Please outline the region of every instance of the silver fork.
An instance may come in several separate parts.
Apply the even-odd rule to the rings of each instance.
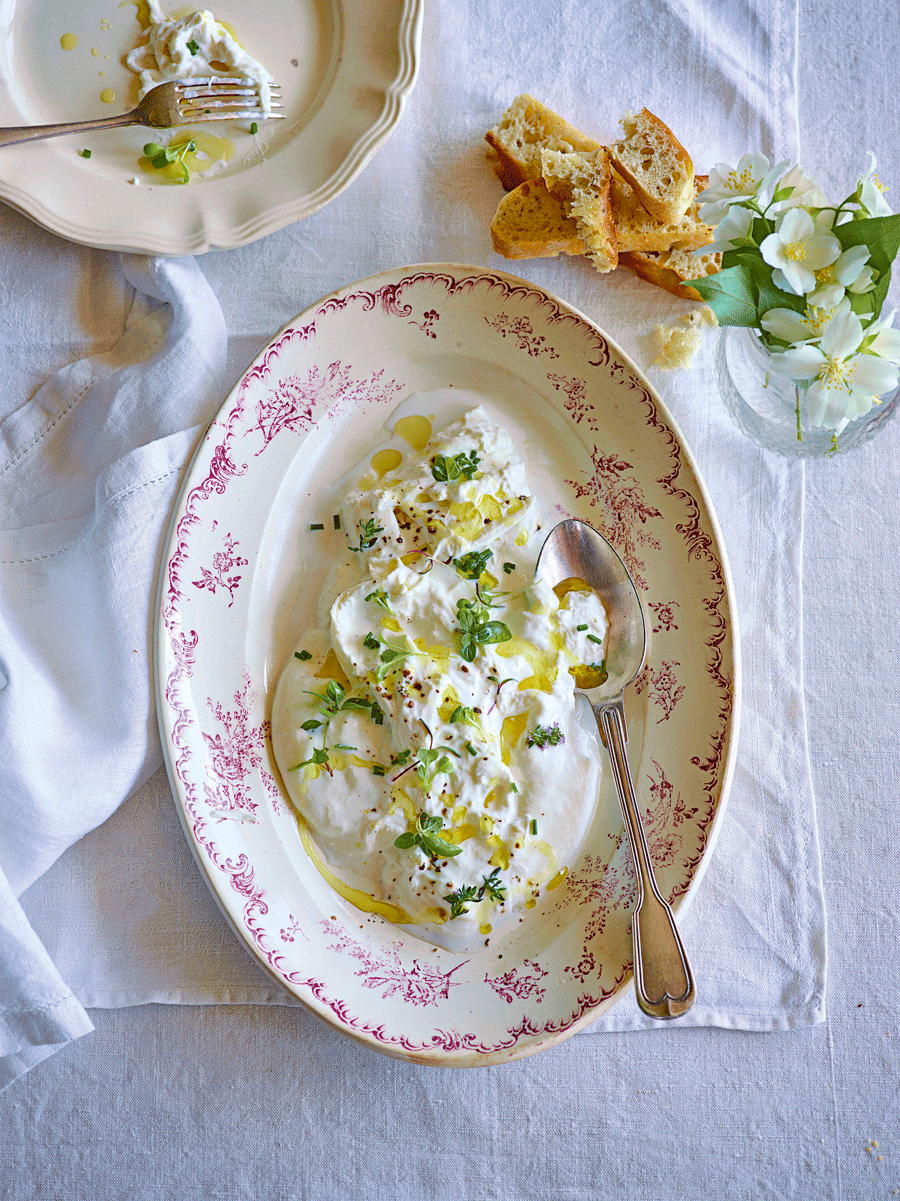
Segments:
[[[0,146],[74,133],[137,125],[159,128],[190,125],[215,120],[248,120],[281,119],[285,114],[278,112],[264,113],[258,84],[250,79],[216,77],[189,82],[168,82],[151,89],[134,110],[118,116],[63,124],[0,128]],[[273,84],[270,89],[276,99],[280,87]],[[273,109],[281,109],[281,105],[274,102]]]

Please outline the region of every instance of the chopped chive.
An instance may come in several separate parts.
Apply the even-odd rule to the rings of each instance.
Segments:
[[[589,626],[585,623],[586,624],[580,624],[576,626],[576,631],[581,632],[588,630]]]
[[[515,570],[517,564],[510,562],[505,562],[503,565],[503,569],[506,574],[508,574]]]
[[[187,41],[186,46],[193,57],[198,53],[200,48],[197,42],[194,39]]]
[[[599,645],[603,645],[603,639],[592,634],[588,634],[587,639]]]
[[[477,756],[478,752],[471,742],[466,742],[465,747],[469,754],[473,756]]]
[[[376,776],[383,777],[386,773],[386,769],[381,765],[377,764],[373,766],[373,774]]]
[[[309,526],[310,531],[318,531],[324,529],[324,523],[314,523]]]
[[[294,652],[294,657],[301,661],[306,661],[312,658],[311,653],[304,649],[304,650]]]
[[[91,157],[92,151],[89,149],[84,149],[79,152],[82,158],[88,159]]]
[[[334,530],[341,530],[341,519],[340,514],[334,514],[332,519],[333,521],[333,526]]]
[[[532,819],[530,825],[530,832],[532,836],[536,836],[538,831],[537,828],[537,823],[536,819]]]
[[[250,126],[250,133],[255,135],[258,131],[258,125],[256,122],[252,122]]]
[[[511,782],[510,787],[513,792],[518,793],[518,788],[515,782]]]

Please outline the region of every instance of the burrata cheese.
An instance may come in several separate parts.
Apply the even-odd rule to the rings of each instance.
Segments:
[[[598,596],[575,580],[555,590],[521,570],[526,548],[536,533],[537,509],[523,464],[506,433],[478,406],[431,438],[422,452],[408,455],[379,482],[369,479],[346,496],[341,519],[359,568],[359,581],[333,598],[328,631],[307,632],[279,681],[273,712],[273,750],[291,800],[331,869],[348,869],[373,897],[392,906],[400,919],[427,928],[451,927],[470,941],[505,928],[560,881],[582,843],[599,793],[600,751],[595,729],[580,714],[575,682],[600,682],[608,620]]]

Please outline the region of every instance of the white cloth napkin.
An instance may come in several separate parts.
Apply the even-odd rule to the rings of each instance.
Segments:
[[[713,335],[689,373],[654,369],[648,336],[654,324],[691,308],[621,271],[602,279],[582,260],[507,262],[491,254],[488,228],[501,189],[485,164],[481,135],[519,91],[529,90],[597,138],[613,138],[620,114],[646,104],[688,142],[700,169],[756,149],[778,158],[796,156],[796,0],[747,5],[744,0],[672,0],[626,9],[567,0],[549,25],[541,7],[434,3],[427,13],[420,78],[399,130],[350,189],[314,217],[242,251],[206,257],[203,267],[228,317],[232,367],[240,367],[287,319],[335,287],[401,262],[469,261],[519,273],[575,304],[613,337],[649,375],[681,427],[713,497],[731,560],[742,632],[744,700],[738,764],[723,827],[702,886],[682,924],[698,983],[698,1004],[680,1023],[764,1030],[809,1024],[823,1019],[825,936],[815,812],[806,755],[801,660],[802,466],[758,451],[730,423],[717,396],[712,367]],[[170,1003],[291,1003],[235,940],[207,892],[183,839],[163,771],[136,786],[158,760],[146,663],[152,566],[176,474],[153,484],[139,595],[137,562],[130,553],[131,604],[116,607],[115,633],[134,656],[134,689],[120,681],[73,727],[26,716],[43,743],[66,739],[66,803],[40,792],[20,780],[4,805],[19,814],[16,836],[33,858],[18,870],[0,854],[20,889],[68,843],[111,812],[30,886],[20,901],[47,956],[83,1007]],[[180,465],[194,440],[189,428],[203,416],[190,387],[169,398],[194,354],[174,331],[202,333],[216,304],[199,286],[189,286],[188,265],[151,265],[150,270],[181,279],[167,343],[137,370],[147,412],[169,420],[131,443],[144,465],[129,478],[134,486]],[[71,706],[80,698],[67,670],[73,652],[63,643],[58,661],[40,640],[34,658]],[[115,423],[103,420],[83,440],[89,463],[118,466],[117,455],[100,449],[118,438]],[[627,997],[589,1031],[650,1025]],[[82,386],[78,363],[50,386],[57,414]],[[120,736],[131,763],[93,757],[97,729]],[[53,424],[39,395],[14,418],[16,430]],[[43,976],[31,992],[36,1013],[64,995]],[[19,531],[11,558],[31,557],[40,532]],[[593,31],[564,62],[549,46],[570,46],[586,27]],[[94,485],[59,479],[56,483],[84,499]],[[139,504],[143,493],[125,484],[118,505]],[[107,769],[124,803],[117,811],[104,783]],[[173,453],[161,469],[153,452],[159,438]],[[89,645],[96,652],[106,631],[93,622]],[[83,798],[100,780],[107,805]],[[38,497],[33,521],[54,521]],[[0,758],[21,762],[2,737]],[[105,548],[115,563],[127,540]],[[61,810],[42,836],[38,822]],[[76,814],[73,783],[87,808]],[[93,502],[69,512],[80,522]],[[59,1031],[33,1032],[59,1043]],[[44,560],[51,573],[62,558]]]
[[[0,911],[3,921],[0,954],[0,1057],[8,1056],[7,1078],[28,1061],[30,1044],[58,1045],[90,1028],[14,899],[71,845],[106,819],[161,763],[148,651],[152,633],[151,598],[168,514],[182,471],[199,434],[221,396],[227,342],[221,310],[195,260],[154,261],[126,255],[123,269],[137,291],[123,337],[111,351],[67,366],[0,424],[0,666]]]

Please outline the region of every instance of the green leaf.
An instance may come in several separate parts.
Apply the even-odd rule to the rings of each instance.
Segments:
[[[429,859],[453,857],[461,853],[462,848],[441,838],[437,833],[443,826],[443,819],[438,815],[429,815],[421,813],[417,816],[415,831],[405,831],[394,840],[394,845],[400,849],[408,849],[418,846]]]
[[[686,285],[694,288],[711,307],[720,325],[751,327],[757,326],[757,297],[749,271],[741,265],[726,268],[713,275],[685,281]]]
[[[474,633],[474,638],[478,644],[497,644],[509,641],[512,637],[511,631],[504,623],[497,621],[492,621],[482,624]]]

